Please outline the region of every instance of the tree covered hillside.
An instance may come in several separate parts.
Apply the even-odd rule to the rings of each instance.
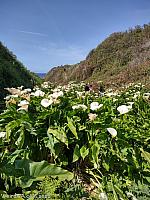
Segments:
[[[0,42],[0,98],[1,100],[4,96],[5,92],[4,88],[9,87],[15,87],[23,85],[25,87],[33,87],[33,82],[37,82],[41,80],[33,73],[26,69],[22,63],[18,61],[15,55],[10,51]]]
[[[85,60],[75,65],[71,65],[70,67],[62,66],[63,67],[54,68],[50,70],[46,77],[46,80],[54,81],[60,83],[64,83],[73,80],[79,81],[83,80],[92,81],[97,81],[102,80],[108,86],[113,84],[117,86],[121,86],[121,85],[126,83],[131,82],[141,81],[145,83],[148,83],[150,79],[150,24],[145,24],[143,27],[137,26],[134,28],[124,32],[113,33],[94,49],[89,53]]]

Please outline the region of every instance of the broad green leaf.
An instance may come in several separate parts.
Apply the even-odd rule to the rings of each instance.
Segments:
[[[84,159],[89,153],[89,149],[85,149],[87,148],[85,146],[82,146],[82,148],[80,150],[81,157],[83,158],[84,161]]]
[[[48,137],[49,138],[44,138],[45,147],[47,147],[51,150],[51,154],[52,152],[55,156],[54,142],[53,136],[51,134],[47,133]]]
[[[68,147],[68,140],[66,134],[62,129],[60,130],[56,130],[49,128],[48,131],[49,134],[51,134],[55,137],[60,141],[67,145]]]
[[[20,150],[23,146],[25,137],[23,127],[21,127],[21,128],[18,132],[20,133],[19,137],[15,143],[18,147]]]
[[[78,138],[78,137],[77,133],[76,128],[73,123],[72,120],[68,117],[67,116],[68,126],[69,128],[74,135],[77,140]]]
[[[98,158],[100,147],[97,141],[95,141],[95,143],[91,148],[92,152],[92,156],[95,169],[96,167],[97,169],[98,159]]]
[[[149,162],[150,165],[150,153],[145,151],[141,148],[140,149],[142,153],[142,155],[145,159],[146,160]]]
[[[22,150],[17,150],[10,155],[9,157],[10,161],[9,161],[12,165],[16,159],[20,154],[21,153],[25,151],[26,150],[20,149]]]
[[[76,144],[73,155],[73,162],[75,162],[79,159],[80,155],[80,151],[79,146],[80,145]]]
[[[55,178],[57,177],[61,180],[66,180],[64,179],[71,180],[73,177],[73,173],[72,173],[57,166],[53,164],[50,164],[46,161],[37,162],[33,162],[30,160],[16,160],[15,164],[15,168],[18,169],[22,170],[24,173],[22,177],[20,179],[21,183],[25,189],[25,187],[30,187],[33,182],[34,181],[42,180],[45,176],[51,176]]]
[[[150,177],[145,177],[145,178],[150,184]]]
[[[21,122],[21,121],[19,118],[18,120],[14,120],[10,122],[6,125],[6,138],[8,141],[12,130],[15,128],[19,127]]]
[[[36,130],[32,127],[31,123],[30,123],[26,121],[25,121],[21,124],[23,125],[25,130],[26,130],[31,134],[36,136],[38,134],[34,131]]]
[[[19,183],[22,188],[27,188],[31,186],[34,181],[38,181],[38,179],[36,180],[35,178],[31,178],[24,176],[20,177],[19,178]],[[40,179],[39,180],[40,182]],[[42,179],[41,178],[41,180],[42,180]]]

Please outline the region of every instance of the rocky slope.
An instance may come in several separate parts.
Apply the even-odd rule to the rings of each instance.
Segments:
[[[60,84],[64,84],[70,81],[81,81],[81,80],[93,82],[98,81],[103,81],[105,85],[109,86],[112,85],[116,86],[120,86],[129,82],[138,82],[138,81],[148,84],[150,81],[150,24],[145,24],[143,27],[137,26],[134,28],[124,32],[113,33],[94,49],[89,53],[85,60],[77,64],[73,65],[68,65],[56,67],[51,69],[46,76],[44,80],[54,82]]]

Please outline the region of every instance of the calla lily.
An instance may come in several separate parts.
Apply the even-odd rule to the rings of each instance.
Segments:
[[[35,91],[35,93],[33,93],[34,96],[39,97],[41,96],[42,97],[46,94],[42,91],[40,90],[36,90],[38,91]]]
[[[144,92],[143,97],[145,100],[149,100],[150,98],[150,93],[145,93]]]
[[[63,92],[61,91],[57,92],[54,92],[54,93],[50,95],[53,99],[57,99],[58,97],[63,96]]]
[[[48,99],[42,99],[41,101],[41,105],[46,108],[53,103],[53,101]]]
[[[0,138],[1,138],[5,137],[6,133],[7,132],[0,132]]]
[[[90,113],[88,114],[90,121],[91,121],[95,120],[97,116],[97,114]]]
[[[15,94],[20,95],[21,94],[21,90],[20,89],[12,88],[3,88],[5,89],[11,93],[13,95],[17,95]]]
[[[100,104],[97,102],[92,102],[90,105],[90,109],[93,110],[93,111],[98,109],[102,107],[103,105],[104,104]]]
[[[128,108],[131,109],[133,104],[135,103],[133,102],[126,102],[129,104]]]
[[[12,98],[18,98],[18,95],[9,95],[4,98],[5,100],[6,98],[6,102],[7,101]]]
[[[21,100],[23,101],[19,101],[21,102],[17,105],[21,108],[17,109],[17,111],[21,110],[25,110],[28,111],[28,107],[29,103],[27,100]]]
[[[83,92],[80,92],[76,91],[77,94],[80,98],[83,94]]]
[[[110,92],[105,94],[107,95],[105,96],[111,97],[112,96],[116,96],[118,94],[115,92]]]
[[[22,110],[28,111],[28,104],[24,104],[26,105],[22,105],[18,110],[17,108],[17,111]]]
[[[121,113],[119,114],[124,114],[129,112],[131,108],[130,106],[122,105],[117,108],[117,110]]]
[[[112,138],[116,137],[117,135],[117,131],[113,128],[107,128],[107,131],[111,134]]]
[[[24,106],[29,104],[30,103],[26,100],[21,100],[23,101],[19,101],[21,102],[17,105],[20,106]]]
[[[108,198],[106,194],[107,193],[101,192],[100,195],[100,199],[103,200],[108,200]]]
[[[87,108],[87,106],[83,104],[80,104],[72,106],[72,107],[73,110],[77,109],[81,109],[86,110]]]

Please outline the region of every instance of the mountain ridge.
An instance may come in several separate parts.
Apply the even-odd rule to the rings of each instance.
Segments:
[[[71,81],[83,81],[88,82],[99,81],[103,81],[108,87],[113,85],[120,86],[130,82],[135,82],[140,81],[146,84],[148,84],[150,80],[150,23],[148,24],[144,24],[142,27],[138,25],[134,28],[131,28],[127,31],[123,32],[119,32],[113,33],[95,48],[90,51],[85,60],[84,60],[79,63],[72,65],[67,65],[55,67],[50,70],[47,74],[45,78],[46,81],[50,81],[59,84],[65,84]]]

